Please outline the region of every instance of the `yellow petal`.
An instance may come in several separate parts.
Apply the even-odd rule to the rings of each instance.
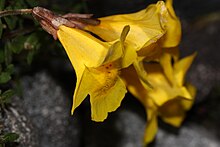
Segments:
[[[153,87],[153,89],[148,91],[148,97],[152,98],[157,105],[160,106],[164,104],[166,102],[170,100],[179,96],[189,99],[191,99],[191,95],[185,87],[181,87],[174,85],[170,82],[167,79],[160,65],[156,63],[152,64],[148,64],[150,63],[144,65],[146,70],[148,74],[147,78]]]
[[[188,100],[182,101],[182,105],[184,108],[184,110],[190,110],[195,100],[196,92],[196,88],[192,85],[188,83],[187,82],[186,87],[187,89],[191,95],[192,98],[191,101],[186,101]]]
[[[174,63],[178,61],[179,59],[180,53],[178,52],[180,52],[178,47],[173,47],[171,48],[165,48],[162,50],[166,53],[170,54],[174,61]]]
[[[85,32],[78,29],[71,28],[64,26],[60,26],[58,32],[57,30],[58,37],[60,41],[64,47],[71,62],[74,67],[74,68],[82,65],[83,64],[87,66],[88,67],[96,67],[102,64],[108,52],[108,47],[109,49],[110,45],[111,44],[105,43],[101,41],[89,34]]]
[[[144,66],[143,62],[141,58],[137,58],[133,64],[134,67],[137,72],[138,76],[138,77],[140,80],[142,84],[146,89],[153,88],[153,87],[148,80],[147,73],[144,68]]]
[[[148,95],[153,99],[154,99],[155,103],[159,106],[163,105],[166,102],[177,97],[178,96],[179,96],[183,97],[187,99],[191,99],[191,96],[188,91],[184,87],[180,88],[165,87],[165,85],[160,85],[162,86],[158,86],[158,88],[156,88],[152,91],[150,91]],[[153,86],[153,81],[152,84]]]
[[[165,53],[160,57],[160,63],[162,67],[164,72],[170,83],[173,83],[174,79],[174,76],[172,64],[172,59],[171,54]]]
[[[141,83],[139,79],[136,71],[134,67],[132,66],[129,67],[124,69],[122,69],[121,75],[120,75],[126,85],[127,88],[131,94],[141,101],[144,106],[145,106],[145,99],[147,95],[147,91],[146,90]]]
[[[75,110],[82,102],[93,88],[93,82],[92,80],[88,80],[88,70],[85,66],[82,76],[81,74],[80,77],[77,77],[77,81],[74,93],[73,99],[73,103],[72,107],[71,114],[73,114]]]
[[[90,99],[92,116],[92,120],[97,121],[102,121],[107,118],[108,112],[114,111],[119,107],[121,102],[124,97],[126,92],[126,88],[123,82],[119,77],[118,74],[118,70],[113,67],[112,63],[110,63],[97,68],[86,68],[83,75],[82,80],[77,91],[75,98],[77,99],[79,95],[84,95],[84,93],[86,93],[90,95]]]
[[[149,45],[148,46],[143,48],[139,51],[137,53],[139,57],[144,57],[144,61],[148,62],[153,61],[157,61],[161,55],[163,50],[159,45],[157,42],[155,43],[153,43]]]
[[[183,121],[185,117],[186,110],[184,108],[182,104],[182,101],[184,101],[192,103],[192,101],[184,99],[178,98],[176,98],[171,100],[164,103],[160,108],[159,106],[159,110],[158,110],[161,117],[163,121],[173,126],[178,127],[180,126]]]
[[[177,17],[173,8],[172,4],[172,0],[166,0],[167,13],[164,13],[163,18],[167,21],[165,25],[166,34],[165,32],[165,34],[160,41],[162,47],[168,48],[171,47],[177,47],[175,46],[179,45],[181,38],[181,25],[180,21]]]
[[[105,59],[104,63],[106,63],[114,61],[120,58],[120,66],[121,68],[125,68],[132,64],[133,63],[137,56],[137,55],[134,49],[129,45],[124,42],[128,33],[130,29],[130,27],[129,26],[125,26],[122,31],[120,39],[109,43],[113,44],[109,49],[108,53]]]
[[[126,68],[132,64],[133,64],[137,57],[137,53],[136,52],[131,45],[127,44],[125,44],[124,55],[122,57],[121,66],[122,68]]]
[[[173,5],[173,0],[166,0],[165,3],[167,8],[171,14],[172,17],[176,18],[177,17],[174,10]]]
[[[176,97],[176,98],[166,102],[160,107],[159,108],[159,113],[163,121],[167,123],[176,127],[179,127],[183,121],[185,117],[186,113],[186,111],[190,110],[194,102],[194,100],[196,92],[196,88],[192,85],[188,83],[187,82],[186,87],[187,89],[191,95],[192,99],[190,100],[186,99],[183,97]]]
[[[155,137],[158,130],[157,114],[156,112],[150,109],[147,109],[147,114],[148,114],[147,116],[151,115],[151,120],[150,118],[147,122],[147,125],[145,131],[144,140],[145,144],[148,144],[153,141]]]
[[[197,53],[195,53],[191,55],[184,58],[180,60],[174,64],[174,68],[175,74],[174,72],[176,83],[177,81],[178,85],[180,85],[180,86],[184,84],[184,81],[186,73],[191,65],[193,61],[196,56]]]
[[[125,40],[128,33],[130,29],[130,27],[129,26],[125,26],[122,31],[120,39],[115,41],[111,43],[113,45],[109,48],[108,53],[107,55],[106,55],[104,63],[106,63],[111,62],[120,58],[122,58],[122,57],[124,53],[124,40]]]
[[[101,37],[103,39],[107,41],[112,41],[117,39],[120,35],[121,31],[125,25],[129,25],[131,29],[127,37],[127,42],[131,45],[132,43],[132,45],[135,50],[139,50],[145,46],[157,41],[164,34],[163,25],[161,21],[160,16],[162,15],[165,5],[163,1],[159,1],[157,4],[151,5],[144,10],[135,13],[129,14],[116,15],[104,17],[99,19],[101,21],[100,25],[94,26],[89,26],[89,25],[84,29],[86,29]]]
[[[124,97],[126,92],[126,88],[122,80],[118,77],[117,78],[113,86],[106,91],[102,91],[102,93],[98,92],[95,92],[91,94],[91,98],[90,100],[91,104],[92,116],[92,120],[97,121],[102,121],[105,119],[106,119],[108,113],[116,110],[120,105]]]

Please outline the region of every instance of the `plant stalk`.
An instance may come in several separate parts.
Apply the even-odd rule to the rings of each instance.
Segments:
[[[8,10],[0,11],[0,18],[3,17],[7,16],[16,15],[28,14],[32,13],[32,9],[20,9],[16,10]]]

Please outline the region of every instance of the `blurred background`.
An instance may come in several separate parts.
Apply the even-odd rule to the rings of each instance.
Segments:
[[[0,91],[0,142],[6,146],[18,147],[142,147],[142,142],[146,120],[145,111],[142,105],[128,93],[120,108],[109,115],[107,120],[102,123],[97,123],[90,120],[90,105],[87,98],[71,117],[70,113],[75,82],[75,74],[65,53],[60,43],[56,41],[48,34],[41,29],[38,23],[34,21],[30,15],[23,15],[21,16],[12,16],[1,18],[0,23]],[[169,126],[161,122],[159,123],[160,129],[154,142],[148,146],[153,147],[220,147],[220,141],[220,59],[220,0],[186,0],[182,1],[174,0],[174,8],[181,21],[183,32],[180,48],[183,57],[197,51],[198,55],[189,72],[187,79],[191,82],[198,88],[198,92],[194,106],[188,113],[187,117],[182,126],[178,129]],[[63,14],[71,12],[76,13],[93,13],[95,18],[114,14],[135,12],[144,8],[150,4],[158,1],[154,0],[64,0],[0,0],[0,10],[7,9],[12,9],[31,8],[35,6],[41,6],[58,13]]]

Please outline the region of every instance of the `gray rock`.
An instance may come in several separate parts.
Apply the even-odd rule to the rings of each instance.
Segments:
[[[0,123],[2,126],[1,133],[15,133],[19,135],[19,138],[14,142],[17,143],[21,147],[38,147],[38,137],[34,128],[33,129],[33,125],[27,117],[22,113],[18,112],[17,108],[9,107],[8,111],[6,108],[4,111],[4,115],[0,115]]]
[[[32,122],[34,126],[34,130],[39,138],[39,145],[37,146],[44,147],[69,147],[71,146],[78,147],[80,143],[81,130],[80,123],[80,119],[77,119],[77,114],[75,114],[73,118],[70,114],[71,106],[71,97],[67,96],[60,86],[56,83],[55,79],[46,72],[42,71],[43,72],[38,72],[33,76],[28,76],[22,77],[23,98],[17,98],[13,105],[19,109],[21,109],[26,112],[29,118]]]
[[[155,143],[155,147],[219,147],[220,143],[220,142],[216,136],[209,130],[197,124],[192,123],[188,125],[186,125],[180,128],[178,134],[173,134],[160,129],[158,132]]]

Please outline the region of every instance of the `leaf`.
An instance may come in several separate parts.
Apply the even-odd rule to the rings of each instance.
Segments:
[[[28,51],[27,59],[27,63],[30,65],[32,63],[34,55],[35,55],[35,51],[30,51],[29,53]]]
[[[5,0],[1,0],[0,3],[0,10],[4,10],[3,9],[5,5]]]
[[[26,37],[22,36],[18,36],[20,37],[17,37],[10,42],[7,43],[8,50],[9,48],[13,53],[17,53],[17,54],[21,52],[24,48],[24,44],[25,44]]]
[[[15,91],[11,89],[8,90],[1,94],[1,100],[3,103],[7,103],[6,104],[11,102],[11,97],[15,95]]]
[[[8,17],[4,17],[4,19],[6,23],[10,30],[13,30],[16,26],[18,18],[14,16],[6,16]]]
[[[13,64],[9,64],[6,69],[7,70],[5,71],[11,75],[14,71],[14,65]]]
[[[10,74],[6,72],[2,72],[0,75],[0,84],[3,84],[8,82],[11,78]]]
[[[2,138],[2,142],[4,143],[13,142],[19,138],[19,135],[15,133],[9,133],[5,134]]]

